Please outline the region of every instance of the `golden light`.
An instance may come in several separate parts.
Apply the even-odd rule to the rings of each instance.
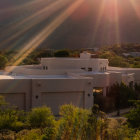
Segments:
[[[132,5],[132,7],[133,7],[135,12],[139,19],[140,19],[140,6],[137,2],[136,4],[136,0],[129,0]]]
[[[19,52],[14,58],[16,60],[14,64],[13,65],[15,66],[19,64],[34,50],[47,38],[49,37],[49,35],[53,33],[67,18],[84,2],[84,0],[77,0],[73,3],[65,10],[58,16],[48,25],[37,35],[26,44],[25,45],[20,48],[22,48]],[[14,69],[12,68],[8,71],[12,71]]]
[[[20,28],[20,26],[25,25],[25,27],[19,30],[14,34],[11,36],[6,40],[2,41],[0,45],[3,46],[7,43],[18,37],[41,22],[45,19],[65,6],[67,6],[65,5],[71,1],[58,0],[54,2],[52,2],[52,3],[48,5],[44,8],[42,10],[38,11],[32,15],[27,17],[22,20],[18,22],[13,25],[11,25],[11,30],[13,31],[17,29],[18,28]],[[9,30],[8,28],[7,32],[5,29],[5,34],[8,34]],[[9,45],[9,49],[10,48],[15,45],[16,43],[12,45],[11,46],[11,47]]]
[[[115,10],[115,16],[116,24],[115,22],[116,35],[116,39],[117,43],[120,43],[120,34],[119,21],[118,8],[118,0],[114,0]]]
[[[101,23],[101,20],[103,17],[104,12],[105,8],[105,0],[103,0],[99,9],[99,10],[97,18],[95,25],[95,27],[93,33],[91,44],[91,46],[93,42],[94,43],[97,32],[99,27]]]
[[[65,21],[68,17],[72,15],[77,8],[83,3],[86,1],[84,0],[68,0],[70,1],[62,0],[58,0],[56,1],[51,3],[41,10],[36,12],[32,15],[27,17],[21,21],[20,21],[15,24],[16,25],[11,27],[11,30],[14,30],[24,24],[24,25],[28,25],[22,29],[18,31],[12,36],[7,39],[6,42],[1,42],[1,44],[3,44],[12,40],[16,38],[26,32],[30,29],[37,25],[52,14],[57,12],[60,9],[65,7],[68,3],[68,2],[73,1],[73,3],[65,10],[60,14],[43,29],[39,33],[38,35],[37,35],[27,43],[21,47],[21,49],[17,55],[13,58],[17,61],[12,65],[17,65],[21,62],[35,49],[45,40]],[[106,26],[113,26],[113,29],[115,32],[116,43],[120,43],[120,23],[119,19],[120,13],[120,6],[117,4],[119,3],[118,0],[101,0],[100,6],[98,11],[98,15],[95,23],[95,27],[93,30],[92,43],[94,42],[98,31],[101,24],[105,24],[101,22],[103,18],[107,20],[108,25]],[[140,9],[138,5],[136,4],[135,0],[129,0],[131,3],[138,17],[140,17]],[[102,32],[110,32],[110,31],[105,29],[107,27],[104,27],[104,29]],[[37,0],[35,0],[34,3],[38,3]],[[44,0],[40,0],[40,2],[44,2]],[[33,3],[28,3],[28,5],[32,4]],[[22,6],[25,7],[25,5]],[[112,37],[110,36],[109,36],[110,38]]]

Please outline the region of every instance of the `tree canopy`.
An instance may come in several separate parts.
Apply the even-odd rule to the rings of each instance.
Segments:
[[[4,69],[8,61],[6,57],[2,55],[0,55],[0,69]]]

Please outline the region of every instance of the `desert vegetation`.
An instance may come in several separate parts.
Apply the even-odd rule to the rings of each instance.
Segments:
[[[94,49],[64,49],[60,50],[46,49],[39,49],[39,48],[35,50],[26,57],[19,65],[24,65],[39,64],[40,62],[40,58],[45,57],[79,57],[81,51],[87,51],[91,53],[94,53],[97,58],[104,58],[109,60],[109,64],[110,66],[119,67],[125,67],[140,68],[140,57],[135,57],[129,56],[127,57],[123,56],[123,53],[136,52],[140,52],[140,45],[138,44],[115,44],[117,45],[104,46],[100,48],[99,49],[98,51],[94,51]],[[16,61],[14,56],[18,54],[18,51],[16,50],[11,50],[13,51],[7,50],[5,51],[1,51],[0,54],[0,69],[2,69],[7,65],[13,65],[15,61]]]
[[[59,117],[55,117],[51,111],[51,109],[45,106],[41,107],[35,108],[28,112],[18,110],[14,107],[12,107],[7,103],[5,101],[3,97],[0,97],[0,139],[3,140],[130,140],[139,140],[140,134],[139,127],[140,129],[140,118],[139,114],[140,110],[140,101],[133,101],[134,106],[132,110],[125,117],[115,118],[110,118],[103,112],[99,110],[99,106],[95,105],[89,110],[76,107],[73,105],[64,105],[60,107]]]

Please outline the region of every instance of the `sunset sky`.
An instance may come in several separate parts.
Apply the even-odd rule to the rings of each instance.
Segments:
[[[9,49],[18,48],[24,48],[28,49],[34,46],[33,50],[38,47],[55,48],[89,48],[93,47],[107,44],[124,43],[130,42],[131,43],[140,43],[140,0],[1,0],[0,3],[0,48],[11,48]]]

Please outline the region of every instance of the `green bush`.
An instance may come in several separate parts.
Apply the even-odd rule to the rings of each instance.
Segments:
[[[4,69],[8,61],[6,57],[2,55],[0,55],[0,69]]]
[[[138,130],[135,135],[133,139],[134,140],[140,140],[140,130]]]
[[[52,127],[47,127],[43,130],[43,134],[41,138],[43,140],[55,140],[56,138],[56,132],[57,134],[56,126]]]
[[[140,101],[135,101],[134,103],[134,107],[126,116],[128,119],[128,123],[130,127],[135,128],[140,128]]]
[[[95,104],[92,108],[91,112],[88,116],[88,121],[87,121],[88,123],[86,129],[86,139],[94,140],[101,139],[103,138],[105,134],[104,134],[106,130],[107,126],[106,115],[102,112],[99,110],[99,106]]]
[[[66,140],[77,139],[84,139],[86,136],[86,130],[85,130],[87,123],[89,111],[87,110],[81,109],[76,107],[72,105],[62,105],[60,109],[60,113],[61,117],[58,123],[59,123],[58,133],[57,135],[57,139],[65,140],[68,139]]]
[[[36,108],[32,109],[32,110],[29,114],[27,118],[27,121],[30,127],[33,128],[40,128],[51,127],[55,124],[55,120],[53,115],[52,114],[51,109],[47,107],[38,107],[40,108]]]
[[[26,130],[20,131],[20,132],[16,134],[16,140],[41,140],[42,133],[40,129],[33,129],[31,130]]]
[[[4,131],[4,130],[0,132],[0,140],[15,140],[15,132],[11,131]]]
[[[0,130],[5,129],[12,129],[15,124],[16,123],[18,119],[16,113],[16,111],[12,110],[7,110],[5,111],[1,111],[0,116]]]
[[[54,54],[55,57],[69,57],[70,56],[70,52],[67,50],[58,50],[60,51],[56,51]]]

